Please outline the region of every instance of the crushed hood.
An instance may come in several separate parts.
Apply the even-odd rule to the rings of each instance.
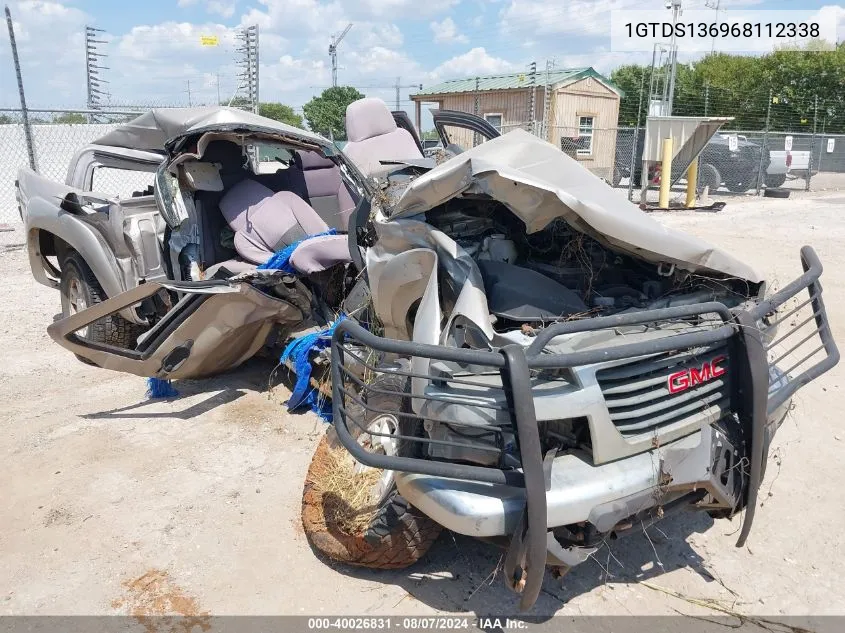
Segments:
[[[666,262],[691,272],[720,274],[737,277],[756,284],[764,280],[758,272],[729,253],[693,236],[664,226],[627,200],[610,186],[554,146],[522,130],[516,130],[457,155],[410,183],[390,211],[390,219],[421,213],[463,193],[483,193],[501,202],[525,223],[528,234],[540,231],[557,217],[563,218],[574,228],[612,248],[655,263]]]
[[[208,130],[253,130],[278,134],[302,140],[306,142],[327,145],[328,141],[313,133],[249,112],[234,108],[213,106],[209,107],[153,109],[114,129],[92,143],[99,145],[122,147],[126,148],[159,151],[163,150],[168,140]]]

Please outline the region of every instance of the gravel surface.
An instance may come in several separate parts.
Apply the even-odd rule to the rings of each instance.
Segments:
[[[2,433],[0,483],[5,507],[0,523],[0,614],[182,613],[187,614],[415,614],[442,611],[484,614],[515,609],[516,601],[495,572],[502,552],[482,543],[445,532],[422,563],[401,572],[370,572],[320,561],[310,548],[300,528],[299,511],[302,482],[312,451],[325,428],[312,414],[289,415],[282,404],[288,393],[284,385],[267,390],[273,361],[256,359],[233,373],[210,380],[179,382],[181,398],[166,402],[146,402],[144,379],[85,366],[49,340],[45,329],[59,310],[59,293],[33,282],[26,259],[21,230],[1,234],[0,381]],[[754,527],[747,548],[734,547],[740,520],[712,520],[702,513],[671,516],[644,534],[617,541],[559,581],[548,574],[534,614],[712,614],[710,610],[669,594],[720,600],[719,604],[747,614],[845,614],[842,572],[845,515],[840,486],[845,476],[842,375],[841,366],[799,392],[794,410],[775,439]],[[824,264],[827,307],[838,341],[845,327],[845,250],[845,194],[795,192],[792,200],[738,199],[717,214],[682,212],[656,214],[662,222],[687,230],[731,250],[765,272],[773,285],[783,285],[800,273],[799,246],[814,244]]]

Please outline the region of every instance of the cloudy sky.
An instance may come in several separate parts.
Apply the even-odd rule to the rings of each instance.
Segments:
[[[12,0],[9,4],[14,19],[28,102],[31,107],[77,107],[85,105],[84,28],[86,24],[105,29],[106,72],[114,104],[187,105],[189,92],[193,103],[211,103],[230,97],[237,88],[233,30],[239,26],[256,24],[260,27],[261,100],[281,101],[297,108],[330,84],[330,62],[327,52],[330,37],[351,22],[354,26],[339,48],[339,83],[354,85],[370,96],[379,96],[393,103],[393,83],[430,85],[442,79],[523,70],[534,59],[542,69],[549,58],[560,68],[592,65],[604,73],[624,62],[650,60],[650,53],[611,53],[609,8],[663,8],[663,0],[89,0]],[[0,107],[16,107],[18,99],[6,27],[0,33]],[[731,11],[796,8],[791,0],[721,0],[721,8]],[[831,1],[802,0],[801,7],[821,10],[828,20],[841,15],[840,34],[845,24],[845,10]],[[199,41],[202,35],[219,35],[219,46],[203,47]],[[683,0],[686,9],[705,8],[705,0]],[[402,88],[403,107],[409,107],[408,88]]]

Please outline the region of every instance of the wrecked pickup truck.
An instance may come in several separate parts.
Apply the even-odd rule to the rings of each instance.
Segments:
[[[331,398],[332,424],[319,444],[305,479],[302,522],[312,546],[339,561],[375,568],[406,567],[426,553],[443,527],[506,546],[505,579],[526,609],[536,601],[547,564],[564,571],[587,559],[605,539],[630,533],[678,508],[693,508],[727,518],[745,509],[738,543],[748,538],[771,438],[786,415],[794,392],[839,362],[822,299],[821,263],[809,246],[800,251],[803,273],[772,295],[754,268],[706,242],[660,225],[555,147],[523,131],[488,137],[478,117],[451,114],[450,124],[470,130],[480,143],[465,152],[441,132],[441,163],[425,158],[412,129],[403,128],[379,100],[365,99],[349,105],[346,121],[349,141],[341,154],[318,136],[231,110],[198,116],[152,113],[101,141],[130,145],[150,132],[144,150],[159,142],[165,155],[154,180],[160,230],[143,247],[159,253],[166,275],[150,279],[49,326],[52,338],[92,364],[140,375],[173,378],[207,375],[235,366],[264,346],[307,344],[294,369],[323,378],[310,388]],[[128,226],[117,202],[41,183],[35,174],[21,175],[24,205],[52,206],[60,222],[82,222],[90,232],[113,231],[112,239]],[[86,337],[86,327],[118,313],[141,329],[128,347]],[[260,176],[249,161],[249,147],[272,144],[283,163],[271,179]],[[56,239],[42,236],[29,245],[33,266],[57,252]],[[126,235],[126,266],[139,271],[133,235]]]

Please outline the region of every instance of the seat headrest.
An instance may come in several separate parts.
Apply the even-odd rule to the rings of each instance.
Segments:
[[[322,157],[316,152],[304,150],[299,150],[294,152],[293,159],[295,166],[304,171],[308,170],[335,167],[335,164],[328,158]]]
[[[364,98],[347,105],[345,126],[348,142],[355,142],[390,133],[398,128],[393,117],[385,102],[377,98]]]

